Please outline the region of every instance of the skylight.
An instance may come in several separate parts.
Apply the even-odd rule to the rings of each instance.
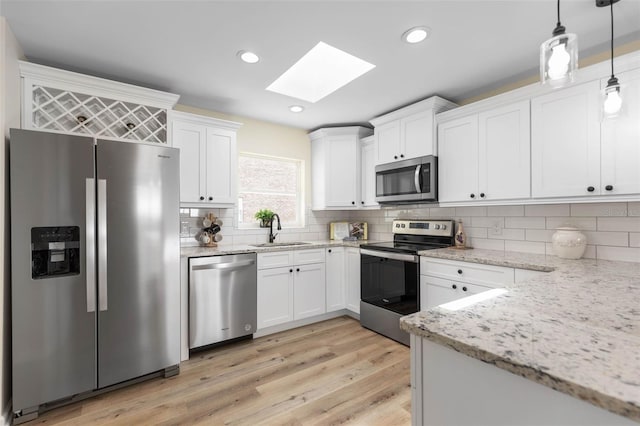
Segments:
[[[269,86],[266,90],[314,103],[325,97],[374,68],[374,65],[323,42],[320,42],[308,52]]]

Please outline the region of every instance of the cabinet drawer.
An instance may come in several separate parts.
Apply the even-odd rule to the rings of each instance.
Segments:
[[[294,256],[293,257],[295,265],[309,264],[314,263],[325,263],[325,250],[326,249],[322,248],[315,249],[297,250],[293,252]]]
[[[276,252],[258,253],[257,260],[257,269],[263,269],[280,267],[289,266],[293,265],[294,257],[294,252],[290,251],[280,251]]]
[[[428,258],[422,257],[420,265],[420,274],[426,275],[468,283],[473,283],[491,287],[499,287],[506,284],[514,284],[514,269],[511,268],[465,262],[461,262],[438,259]]]

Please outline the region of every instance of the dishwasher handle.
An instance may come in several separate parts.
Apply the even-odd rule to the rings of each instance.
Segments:
[[[205,270],[228,269],[235,269],[248,266],[255,264],[255,260],[251,260],[247,261],[234,262],[222,263],[215,263],[200,265],[195,265],[190,268],[194,271]]]

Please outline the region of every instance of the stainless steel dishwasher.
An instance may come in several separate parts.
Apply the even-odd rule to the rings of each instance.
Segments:
[[[189,348],[191,349],[253,334],[256,330],[257,320],[257,277],[256,254],[227,255],[193,258],[189,259]]]

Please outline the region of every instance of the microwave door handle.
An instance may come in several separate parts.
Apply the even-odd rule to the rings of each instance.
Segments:
[[[415,188],[417,193],[422,193],[421,176],[422,163],[416,166],[416,167],[414,175],[414,180]]]

